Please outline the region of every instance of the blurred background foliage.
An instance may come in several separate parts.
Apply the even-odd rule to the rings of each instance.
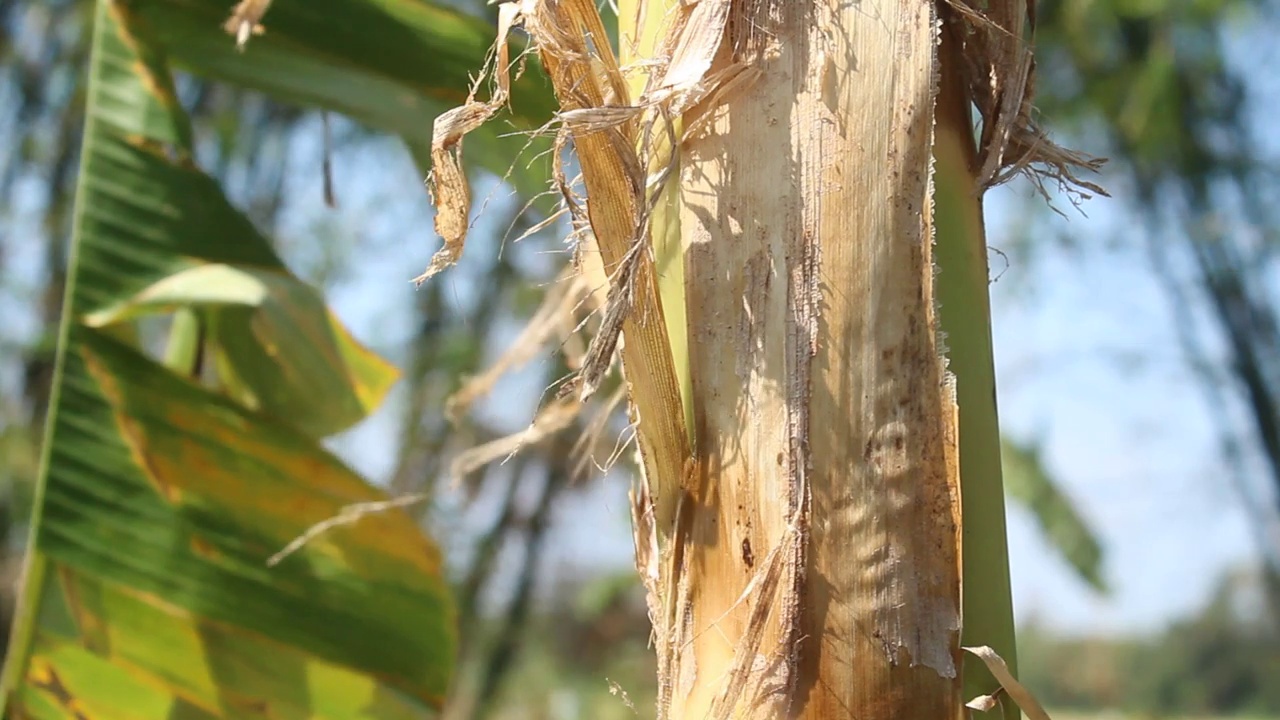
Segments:
[[[543,389],[565,371],[550,347],[458,419],[443,413],[448,397],[507,348],[568,254],[555,230],[510,243],[536,220],[490,176],[484,221],[459,268],[415,291],[409,283],[435,248],[420,170],[402,143],[349,118],[332,118],[331,149],[339,209],[326,210],[322,193],[323,127],[317,112],[240,86],[184,75],[178,87],[195,124],[199,162],[268,236],[297,273],[326,290],[357,335],[402,367],[405,377],[384,410],[333,446],[396,493],[425,492],[420,518],[446,546],[462,624],[462,662],[450,718],[626,718],[651,705],[653,671],[643,601],[630,572],[602,574],[590,564],[563,561],[600,548],[551,552],[570,538],[625,534],[625,469],[583,477],[569,450],[582,425],[459,479],[449,469],[459,452],[525,427]],[[1139,250],[1176,324],[1176,356],[1196,380],[1228,470],[1202,479],[1248,507],[1261,565],[1225,575],[1207,606],[1158,632],[1131,636],[1067,637],[1033,617],[1020,619],[1023,675],[1050,706],[1088,711],[1115,710],[1152,716],[1239,714],[1280,717],[1280,349],[1276,135],[1267,120],[1279,103],[1272,71],[1277,7],[1265,0],[1043,0],[1038,9],[1038,107],[1063,143],[1111,158],[1102,181],[1114,197],[1115,237],[1081,237],[1022,188],[1002,204],[1015,229],[999,238],[1014,282],[1053,249],[1081,259],[1117,246]],[[81,137],[91,3],[87,0],[0,0],[0,232],[0,536],[0,611],[8,625],[49,391]],[[1046,468],[1036,441],[1009,437],[1005,450],[1008,489],[1083,581],[1104,593],[1106,546]],[[496,9],[477,0],[441,3],[491,23]],[[1178,562],[1151,546],[1152,561]],[[423,58],[417,71],[432,72],[433,59]]]

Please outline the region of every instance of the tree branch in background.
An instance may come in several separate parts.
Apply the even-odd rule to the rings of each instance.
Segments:
[[[554,502],[568,484],[567,467],[550,467],[543,471],[544,477],[542,491],[533,510],[526,518],[523,529],[525,549],[515,591],[502,621],[495,634],[496,640],[489,653],[488,663],[483,669],[476,696],[478,700],[477,715],[483,716],[486,709],[494,703],[503,680],[516,661],[526,621],[530,612],[536,580]],[[560,455],[567,458],[570,447],[568,442],[559,442]]]

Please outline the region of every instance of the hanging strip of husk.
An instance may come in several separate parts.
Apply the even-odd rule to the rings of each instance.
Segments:
[[[443,239],[443,246],[433,257],[428,267],[414,282],[419,284],[455,264],[461,255],[468,230],[471,201],[470,189],[463,166],[462,155],[463,140],[467,134],[477,129],[496,115],[509,99],[511,66],[508,36],[518,16],[517,8],[509,4],[500,7],[498,35],[490,61],[473,86],[465,104],[439,115],[433,124],[432,165],[428,186],[436,212],[434,222],[436,232]],[[477,100],[476,95],[487,77],[493,80],[492,96],[486,101]]]

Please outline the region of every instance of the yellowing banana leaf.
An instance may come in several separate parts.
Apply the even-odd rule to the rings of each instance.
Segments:
[[[420,718],[433,716],[447,689],[455,645],[453,617],[437,549],[406,514],[396,510],[336,526],[272,566],[267,561],[307,529],[352,505],[385,497],[320,446],[318,434],[364,417],[394,378],[388,366],[352,339],[315,293],[289,274],[268,243],[193,163],[188,121],[178,105],[161,46],[125,0],[98,0],[85,136],[68,291],[24,587],[0,688],[4,717],[132,719],[257,718]],[[175,311],[174,346],[212,349],[252,395],[153,359],[129,331],[138,315]]]
[[[43,655],[69,642],[153,684],[168,685],[173,702],[183,698],[217,717],[257,717],[244,708],[290,707],[302,710],[324,702],[349,708],[383,693],[416,694],[420,703],[438,700],[446,681],[451,640],[437,554],[405,514],[378,515],[324,534],[273,568],[265,560],[313,524],[337,515],[343,506],[382,497],[305,435],[247,410],[157,366],[132,349],[94,330],[73,332],[76,356],[65,356],[65,375],[90,381],[64,397],[42,507],[39,550],[50,561],[25,685],[40,685],[39,676],[59,677],[70,688],[59,654]],[[108,702],[119,689],[89,674],[74,695],[87,709]],[[258,662],[271,672],[227,671]],[[87,716],[121,717],[107,705]],[[348,689],[334,698],[314,697],[344,686]],[[321,676],[332,680],[311,686]]]

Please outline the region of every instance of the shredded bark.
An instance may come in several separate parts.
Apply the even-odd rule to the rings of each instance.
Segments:
[[[945,5],[953,11],[966,85],[983,121],[981,140],[979,181],[983,190],[1001,184],[1019,175],[1026,176],[1047,199],[1045,181],[1053,182],[1076,199],[1087,199],[1090,193],[1107,196],[1103,187],[1078,177],[1080,172],[1097,172],[1106,161],[1081,152],[1064,149],[1050,139],[1034,118],[1035,64],[1033,45],[1035,26],[1035,0],[988,2],[981,0],[946,0]]]
[[[780,542],[772,550],[760,570],[752,577],[743,593],[741,600],[754,596],[747,627],[736,647],[729,675],[712,705],[711,716],[715,720],[729,720],[744,700],[751,703],[747,717],[756,717],[760,707],[767,706],[770,712],[765,717],[777,717],[776,710],[785,709],[794,680],[794,658],[790,656],[793,644],[783,640],[769,656],[759,654],[767,623],[775,609],[786,608],[788,599],[796,597],[795,588],[785,588],[782,583],[787,571],[795,568],[796,555],[803,537],[800,528],[800,513],[796,513],[791,525]],[[799,627],[794,618],[784,618],[784,627]],[[756,694],[748,696],[749,687],[756,687]],[[776,698],[782,698],[782,707],[775,707]],[[770,676],[770,682],[765,682],[765,676]]]

